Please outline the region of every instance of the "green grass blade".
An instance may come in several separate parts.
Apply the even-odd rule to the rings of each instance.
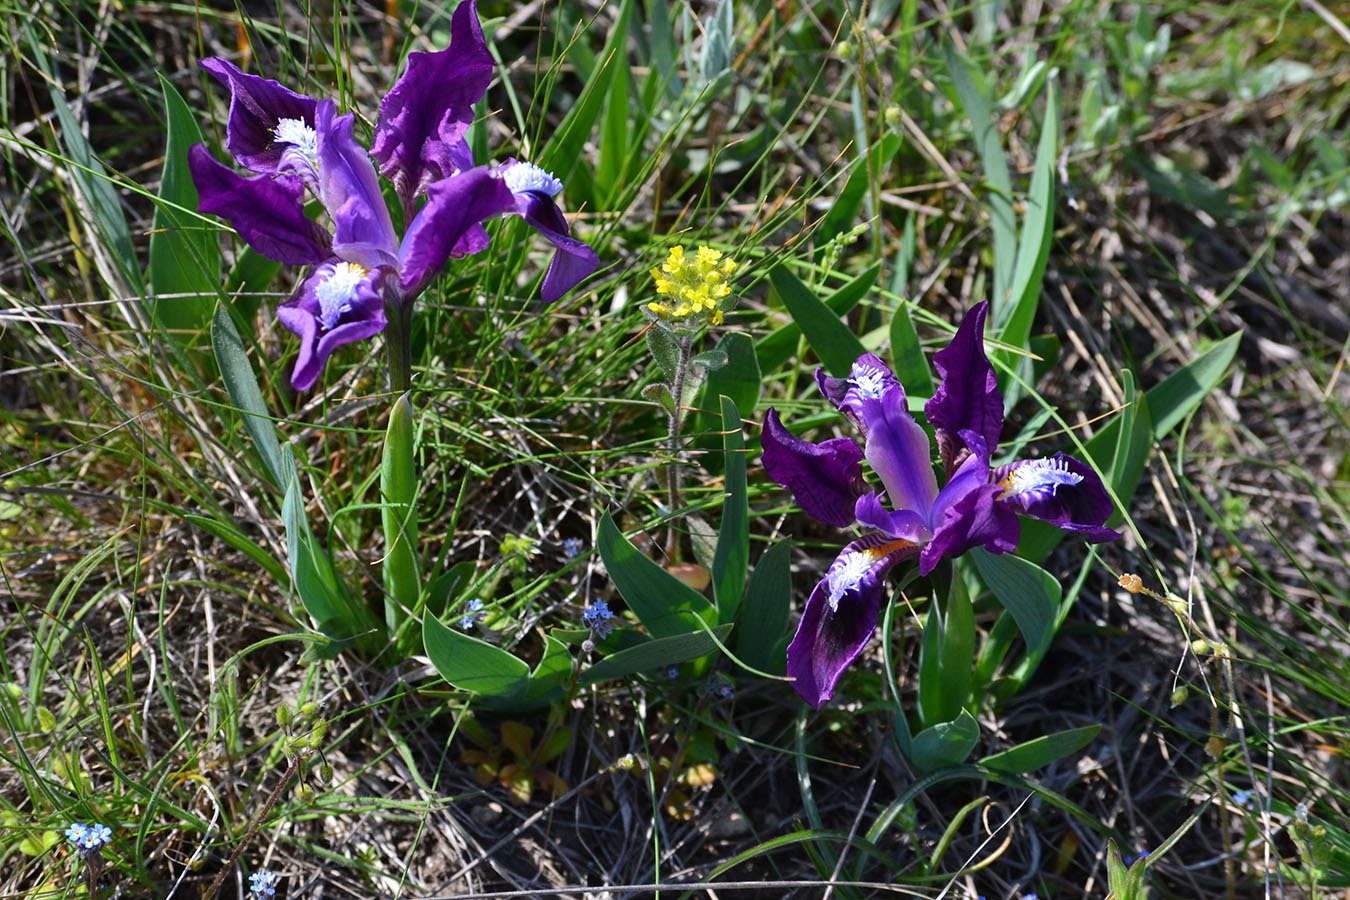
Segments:
[[[802,333],[801,327],[795,320],[779,327],[756,343],[756,351],[761,371],[770,372],[777,370],[788,362],[795,352]],[[879,263],[866,270],[829,296],[824,302],[834,316],[844,316],[856,306],[874,286],[881,270]]]
[[[1025,640],[1028,654],[1041,654],[1053,639],[1056,627],[1056,619],[1062,590],[1060,584],[1052,575],[1033,563],[1013,555],[995,555],[979,547],[969,553],[983,581],[1015,621]]]
[[[1089,743],[1100,731],[1102,726],[1098,724],[1056,732],[1036,738],[980,760],[979,764],[1005,773],[1019,775],[1038,769],[1052,762],[1077,752]]]
[[[524,695],[531,674],[528,665],[507,651],[472,636],[455,631],[435,617],[428,614],[422,618],[424,648],[433,665],[444,680],[456,688],[499,700],[514,700]]]
[[[783,265],[779,265],[770,270],[769,279],[806,339],[828,372],[838,377],[847,375],[854,361],[865,352],[860,341],[834,311],[817,298],[813,292]],[[765,368],[762,358],[760,367]]]
[[[780,675],[785,669],[784,649],[789,638],[788,624],[791,593],[790,558],[791,544],[786,540],[773,545],[761,555],[748,581],[742,625],[737,631],[737,653],[748,666]]]
[[[622,677],[640,672],[653,670],[706,655],[717,649],[717,643],[710,634],[701,631],[658,638],[607,656],[583,671],[580,677],[585,684]],[[720,641],[731,631],[731,625],[721,625],[711,630]]]
[[[543,149],[539,165],[555,174],[566,184],[571,174],[586,156],[582,151],[604,109],[610,93],[610,83],[616,73],[628,67],[620,61],[626,59],[629,20],[633,3],[629,0],[622,0],[616,22],[599,57],[600,63],[592,70],[578,101],[568,112]],[[591,197],[592,204],[598,202],[597,198]]]
[[[702,631],[702,626],[695,616],[711,608],[705,597],[692,589],[640,552],[618,529],[607,512],[598,524],[597,547],[610,578],[640,622],[657,638],[670,637]]]
[[[743,428],[736,405],[732,399],[724,395],[720,397],[723,429],[725,495],[721,520],[712,569],[712,581],[720,625],[734,622],[741,604],[749,563],[749,516],[747,490],[747,464]]]
[[[149,278],[155,296],[152,307],[154,319],[183,343],[189,343],[209,322],[221,286],[219,249],[215,230],[207,228],[196,215],[198,196],[187,166],[187,153],[190,146],[204,140],[195,116],[170,82],[160,73],[159,78],[164,99],[167,136],[164,165],[149,245]]]
[[[50,62],[47,52],[38,39],[31,21],[25,28],[33,56],[47,83],[48,91],[58,123],[60,139],[68,157],[70,173],[91,216],[98,237],[128,288],[143,294],[144,279],[138,263],[129,228],[114,185],[76,120]]]
[[[379,646],[380,638],[375,621],[368,608],[351,595],[334,566],[331,557],[314,536],[306,519],[299,478],[289,443],[283,448],[282,457],[285,491],[282,509],[282,517],[287,536],[288,553],[294,587],[306,612],[313,618],[319,631],[336,644],[334,651],[353,641],[366,653],[371,653]]]
[[[290,578],[285,566],[255,542],[250,539],[232,523],[222,522],[209,517],[192,514],[185,514],[184,519],[223,541],[246,555],[268,572],[279,586],[286,587]]]
[[[909,760],[918,774],[923,775],[945,767],[958,765],[965,761],[979,739],[979,725],[967,710],[962,709],[952,721],[938,723],[925,729],[913,737]]]
[[[626,187],[625,180],[630,160],[635,157],[630,141],[629,122],[631,113],[630,100],[632,74],[625,49],[621,44],[605,69],[604,76],[605,84],[599,88],[607,97],[602,118],[598,161],[596,165],[596,193],[606,209],[612,208],[613,202]]]
[[[1058,131],[1058,118],[1056,96],[1052,86],[1047,95],[1046,113],[1033,173],[1015,269],[1007,302],[995,306],[994,334],[1007,344],[1021,349],[1027,346],[1037,310],[1054,229],[1054,192]],[[1005,374],[1003,379],[1006,402],[1010,409],[1020,392],[1020,385]],[[1009,365],[1018,365],[1025,372],[1032,371],[1028,360],[1005,357]]]
[[[1144,398],[1151,424],[1152,441],[1160,440],[1192,413],[1226,373],[1238,347],[1242,333],[1237,331],[1214,345],[1145,393]],[[1026,522],[1017,555],[1034,561],[1043,559],[1065,536],[1065,532],[1040,522]],[[1085,456],[1105,471],[1111,472],[1124,416],[1118,415],[1085,445]],[[1128,501],[1142,472],[1141,465],[1137,474],[1131,469],[1123,469],[1118,475],[1123,492],[1116,489],[1113,476],[1113,489],[1122,504]]]
[[[211,335],[215,357],[231,402],[242,414],[245,428],[261,458],[267,474],[274,484],[281,486],[284,482],[279,436],[275,424],[268,416],[268,411],[242,341],[228,310],[223,304],[218,304],[213,317]]]
[[[952,79],[963,110],[970,121],[973,139],[984,169],[988,192],[987,203],[991,216],[994,269],[992,303],[993,318],[997,323],[1003,316],[1001,309],[1007,300],[1017,254],[1017,234],[1012,201],[1013,194],[1010,174],[1001,144],[1001,136],[991,116],[988,86],[983,76],[972,61],[957,49],[949,36],[944,35],[942,44],[948,72]]]

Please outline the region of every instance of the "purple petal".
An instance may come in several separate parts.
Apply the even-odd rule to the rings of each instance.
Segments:
[[[1098,475],[1088,465],[1073,457],[1061,452],[1051,457],[1016,462],[996,469],[992,479],[1000,490],[997,500],[1019,513],[1036,518],[1077,534],[1094,543],[1115,539],[1121,536],[1114,530],[1103,526],[1113,511],[1113,505]]]
[[[455,244],[450,253],[451,258],[461,258],[465,256],[475,255],[488,248],[490,242],[490,237],[484,227],[480,224],[475,224],[468,229]]]
[[[890,390],[897,389],[903,394],[903,389],[889,367],[876,354],[864,353],[853,364],[848,378],[838,378],[827,374],[823,368],[818,367],[815,375],[818,389],[835,407],[849,417],[856,427],[866,435],[867,422],[863,412],[864,405],[869,401],[880,401]]]
[[[959,435],[971,452],[955,473],[951,476],[938,495],[929,514],[929,519],[934,527],[943,521],[947,508],[972,491],[989,483],[990,477],[989,454],[986,443],[982,437],[969,430],[962,430]]]
[[[904,393],[898,383],[886,389],[881,400],[865,397],[858,404],[866,435],[866,458],[882,480],[892,508],[914,510],[927,519],[938,493],[936,481],[931,462],[931,445],[926,434],[909,413]]]
[[[550,195],[539,191],[525,191],[517,195],[517,210],[527,223],[557,248],[543,280],[541,295],[545,303],[554,303],[599,267],[599,261],[596,252],[582,241],[571,237],[567,221]]]
[[[515,210],[516,199],[504,182],[486,167],[476,167],[432,184],[428,188],[428,200],[407,228],[399,253],[399,268],[404,292],[410,297],[419,293],[433,280],[450,257],[483,220]]]
[[[395,288],[393,271],[388,268],[367,271],[354,263],[332,258],[319,265],[300,286],[294,296],[278,307],[277,314],[283,325],[302,339],[291,381],[297,391],[309,390],[317,380],[328,358],[341,345],[370,337],[382,331],[386,325],[384,295]]]
[[[303,185],[299,178],[288,175],[244,177],[217,161],[202,143],[189,149],[189,167],[199,195],[198,211],[218,215],[226,219],[246,242],[264,256],[284,264],[301,265],[318,263],[331,256],[331,237],[319,224],[305,217],[302,201]]]
[[[914,555],[918,548],[910,542],[894,540],[883,535],[869,535],[848,544],[831,566],[825,579],[816,586],[807,602],[795,636],[787,650],[787,673],[794,679],[793,687],[807,702],[817,707],[830,698],[842,673],[860,654],[875,631],[883,593],[882,582],[887,571],[901,561]]]
[[[255,172],[267,174],[276,173],[287,145],[276,142],[276,128],[283,119],[292,119],[314,128],[316,103],[313,98],[294,92],[275,81],[244,73],[233,64],[221,58],[212,57],[200,60],[199,65],[230,90],[231,98],[227,126],[227,148],[241,165]]]
[[[451,21],[451,44],[444,50],[433,53],[410,52],[404,72],[381,102],[371,151],[383,174],[391,179],[410,218],[414,198],[432,182],[473,166],[464,133],[473,118],[472,106],[483,98],[493,74],[494,64],[483,37],[474,2],[466,0],[457,7]]]
[[[997,377],[983,350],[983,328],[988,305],[987,301],[979,303],[968,312],[950,344],[934,356],[933,362],[942,380],[935,394],[925,405],[926,416],[935,433],[940,454],[949,478],[970,452],[959,436],[962,430],[971,430],[982,436],[991,455],[997,448],[1003,422],[1003,398],[997,387]]]
[[[884,509],[876,492],[870,492],[858,498],[855,507],[855,514],[859,523],[878,530],[893,538],[907,541],[919,545],[924,545],[931,539],[932,535],[924,516],[913,510],[902,509],[894,512]]]
[[[395,264],[397,257],[397,241],[390,216],[379,186],[378,177],[367,153],[355,140],[352,131],[354,113],[336,116],[336,108],[332,101],[324,100],[318,105],[316,117],[320,198],[335,222],[334,254],[368,269]]]
[[[862,478],[862,451],[853,440],[845,438],[836,438],[817,444],[795,437],[783,426],[775,409],[770,407],[766,415],[762,435],[762,463],[769,476],[789,490],[800,507],[818,521],[838,527],[846,527],[854,522],[854,508],[857,498],[867,490]]]
[[[943,557],[955,557],[976,546],[982,546],[996,555],[1015,551],[1020,535],[1020,526],[1016,516],[1006,504],[998,503],[996,498],[1002,489],[999,485],[985,483],[962,495],[947,507],[930,543],[924,548],[920,560],[920,574],[928,575]]]

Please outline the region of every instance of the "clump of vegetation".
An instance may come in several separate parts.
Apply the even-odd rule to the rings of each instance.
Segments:
[[[7,605],[0,692],[2,886],[13,896],[270,897],[331,890],[404,896],[573,893],[983,897],[1332,896],[1350,885],[1346,779],[1347,546],[1346,203],[1350,195],[1344,26],[1319,5],[1119,9],[1066,0],[1029,12],[991,1],[957,11],[905,2],[582,3],[527,8],[465,0],[442,7],[247,10],[84,4],[5,15],[0,358],[0,569]]]

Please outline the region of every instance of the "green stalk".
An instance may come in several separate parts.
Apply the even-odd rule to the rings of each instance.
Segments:
[[[680,496],[681,476],[680,467],[682,451],[681,431],[683,416],[682,400],[691,353],[693,334],[681,333],[678,338],[678,352],[673,381],[671,387],[672,403],[668,418],[668,439],[671,458],[666,470],[668,494],[668,510],[672,517],[681,504]],[[669,530],[666,551],[669,562],[678,562],[680,557],[680,546],[677,527],[672,519]]]
[[[411,388],[411,328],[412,304],[396,297],[385,300],[386,328],[386,344],[391,391],[395,394],[405,394]]]

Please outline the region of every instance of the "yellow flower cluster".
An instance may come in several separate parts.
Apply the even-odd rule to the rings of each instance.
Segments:
[[[648,303],[648,309],[665,321],[683,321],[705,312],[712,326],[721,324],[724,312],[718,308],[719,302],[730,294],[731,289],[726,280],[736,266],[735,260],[723,259],[722,252],[701,245],[693,258],[686,257],[683,246],[676,245],[671,249],[668,258],[661,268],[651,270],[657,293],[672,299]]]

